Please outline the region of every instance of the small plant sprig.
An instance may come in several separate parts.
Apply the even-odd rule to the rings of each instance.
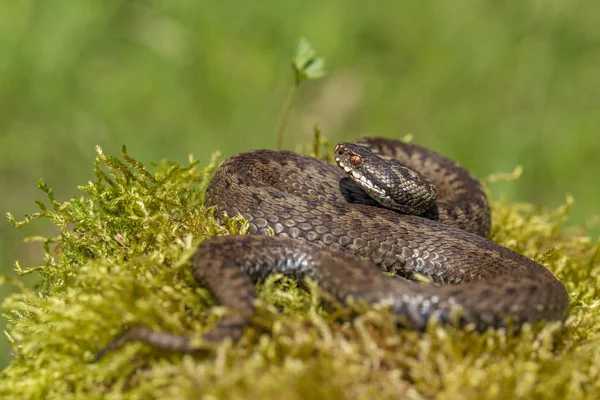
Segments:
[[[289,116],[295,97],[298,88],[301,82],[308,80],[316,80],[326,75],[325,63],[323,58],[317,56],[316,52],[311,45],[305,38],[301,38],[297,47],[296,53],[293,60],[292,65],[294,72],[294,83],[291,89],[280,120],[277,136],[276,150],[278,150],[282,147],[283,138]]]

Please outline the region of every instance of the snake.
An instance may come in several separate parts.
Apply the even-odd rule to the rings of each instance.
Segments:
[[[221,341],[227,337],[237,340],[252,320],[256,296],[254,285],[273,274],[280,274],[302,282],[306,277],[314,280],[322,290],[345,303],[351,300],[388,304],[402,326],[423,332],[431,321],[461,327],[472,326],[478,331],[494,328],[519,329],[523,324],[566,319],[570,299],[564,285],[544,266],[487,238],[491,228],[490,207],[482,184],[458,163],[436,152],[417,145],[387,138],[365,137],[350,143],[340,142],[333,151],[337,165],[291,151],[259,150],[240,153],[226,160],[217,170],[206,190],[205,205],[214,209],[216,218],[222,221],[232,217],[242,217],[247,220],[250,234],[213,237],[200,243],[191,263],[194,277],[230,312],[201,338],[207,342]],[[173,351],[186,351],[194,348],[191,337],[135,326],[128,329],[104,349],[101,354],[127,341],[136,340]]]

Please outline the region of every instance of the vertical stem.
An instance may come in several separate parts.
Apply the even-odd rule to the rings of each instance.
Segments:
[[[293,103],[299,82],[295,81],[289,94],[280,122],[278,130],[277,137],[276,150],[280,150],[282,145],[283,138],[287,123]]]
[[[321,158],[320,156],[321,136],[321,129],[319,125],[315,123],[314,129],[313,150],[313,156],[317,158]]]

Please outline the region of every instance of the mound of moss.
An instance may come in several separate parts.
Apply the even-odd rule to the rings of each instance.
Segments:
[[[51,220],[61,233],[53,238],[29,238],[43,243],[46,252],[42,265],[25,269],[16,264],[19,274],[39,274],[41,283],[32,290],[13,280],[20,290],[3,301],[3,311],[9,325],[6,334],[13,346],[14,360],[0,375],[0,397],[25,399],[116,398],[228,398],[284,399],[351,398],[470,399],[489,398],[600,398],[600,243],[592,243],[582,228],[564,228],[572,200],[555,210],[538,209],[528,204],[509,204],[503,201],[493,204],[493,240],[543,263],[563,281],[570,293],[571,307],[567,322],[527,326],[515,337],[499,329],[482,333],[432,325],[422,334],[398,328],[385,307],[356,307],[351,311],[334,306],[324,309],[320,300],[324,294],[311,284],[308,291],[281,277],[273,277],[259,287],[258,315],[237,344],[226,341],[196,355],[167,353],[140,343],[129,343],[94,363],[94,355],[127,325],[137,324],[170,332],[195,335],[205,331],[226,311],[216,305],[211,295],[194,281],[188,264],[197,244],[210,236],[246,232],[247,224],[241,219],[230,219],[223,227],[214,220],[212,210],[202,207],[204,192],[217,163],[202,168],[191,157],[186,167],[165,162],[148,169],[122,151],[122,158],[107,156],[99,149],[95,169],[96,180],[81,187],[82,196],[61,203],[42,181],[38,185],[48,196],[47,202],[37,202],[41,211],[18,222],[9,214],[9,218],[17,228],[41,217]]]

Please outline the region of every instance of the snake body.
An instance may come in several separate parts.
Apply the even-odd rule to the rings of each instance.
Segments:
[[[241,216],[249,221],[251,235],[214,237],[201,243],[192,261],[193,274],[233,315],[224,317],[204,338],[210,340],[239,337],[254,311],[254,283],[263,280],[270,274],[279,273],[298,279],[309,277],[317,281],[319,286],[342,301],[351,297],[373,303],[386,300],[403,323],[412,329],[423,330],[432,317],[441,322],[461,326],[472,323],[478,331],[493,327],[520,326],[526,322],[565,319],[568,306],[568,295],[562,283],[540,264],[485,238],[490,229],[490,213],[486,196],[479,182],[457,163],[437,153],[418,146],[388,139],[366,138],[358,142],[382,159],[392,160],[419,173],[437,189],[436,204],[420,215],[408,215],[384,208],[352,180],[374,187],[374,179],[358,174],[347,176],[349,171],[311,157],[285,151],[261,150],[238,154],[225,161],[213,177],[206,192],[205,205],[215,207],[217,218]],[[135,327],[125,336],[173,350],[187,350],[190,346],[189,338]],[[428,277],[432,284],[424,284],[411,281],[418,274]],[[396,169],[395,174],[413,174]],[[385,276],[381,271],[392,273],[397,276]]]

